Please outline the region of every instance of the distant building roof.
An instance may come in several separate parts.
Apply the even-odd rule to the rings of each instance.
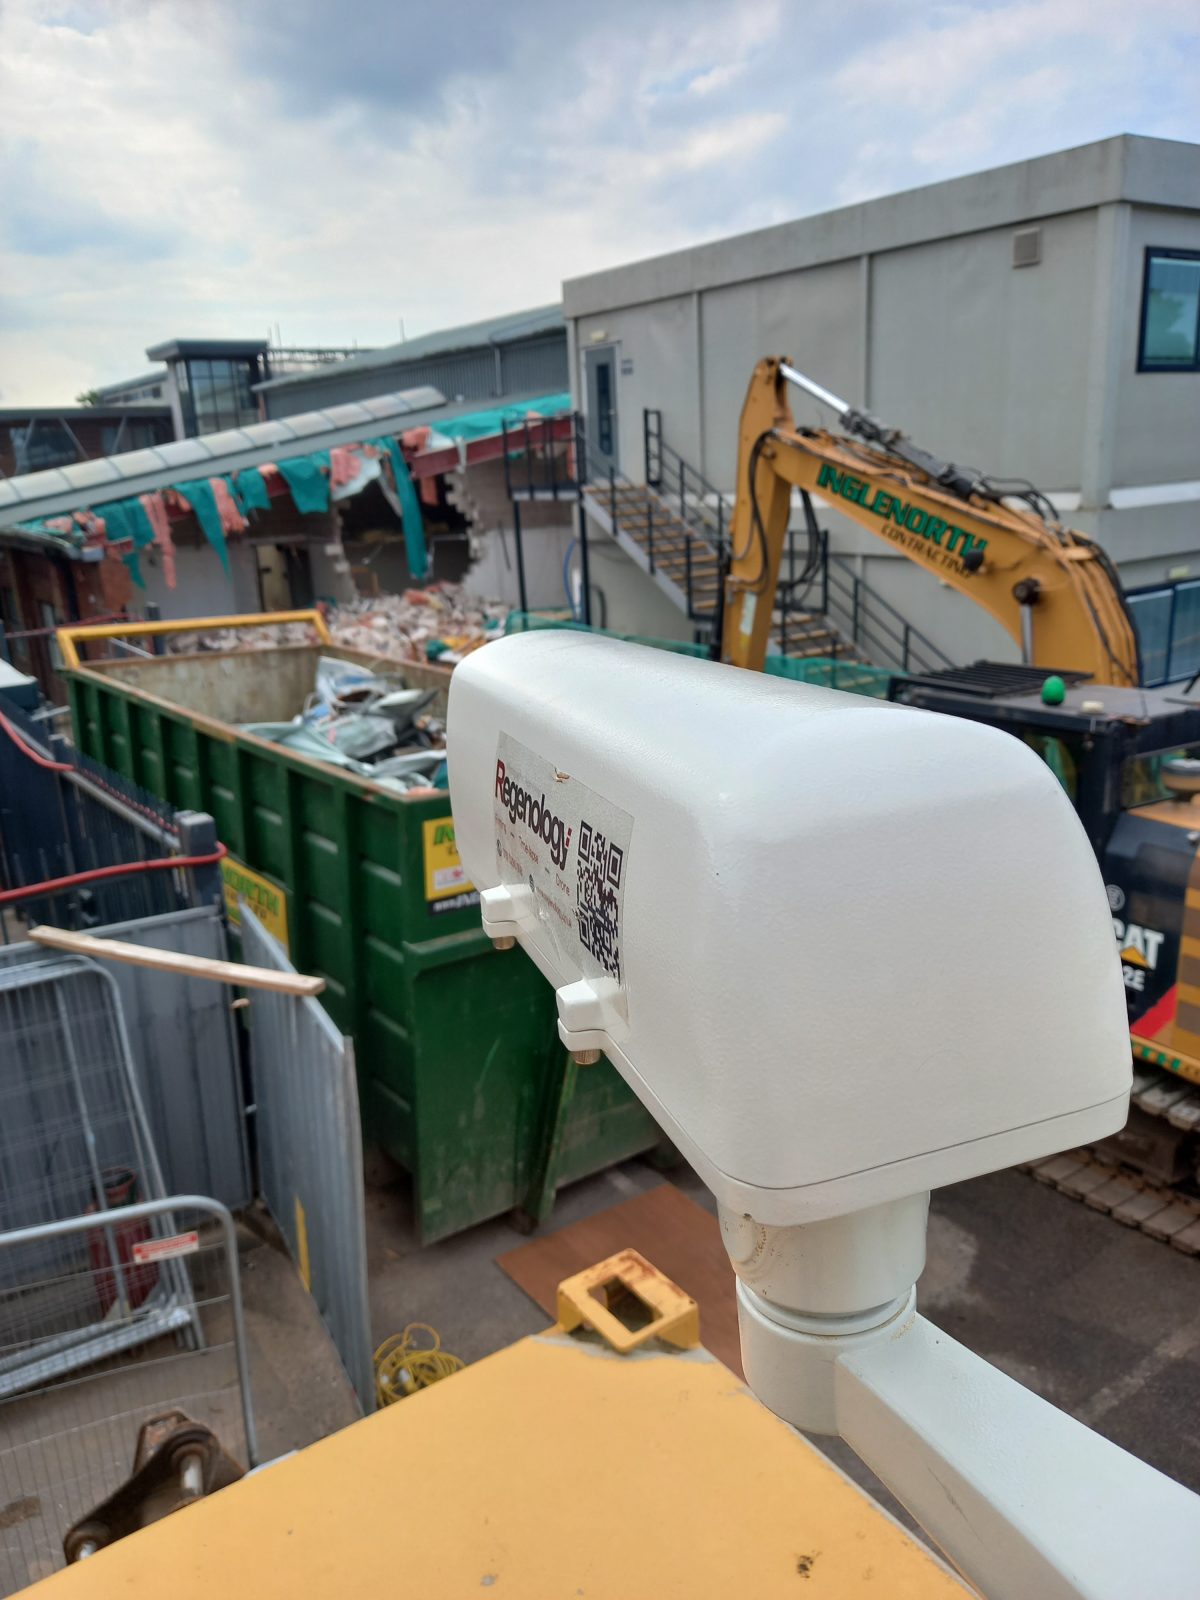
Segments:
[[[255,385],[255,391],[277,390],[336,375],[339,379],[345,376],[482,346],[510,344],[528,338],[566,331],[561,303],[556,303],[428,333],[337,363],[336,368],[324,366],[305,372],[284,374]]]
[[[196,477],[214,476],[391,433],[441,415],[446,403],[443,394],[431,387],[421,387],[270,421],[12,477],[0,480],[0,522],[23,522],[138,495]]]
[[[148,359],[158,361],[169,361],[191,357],[206,358],[236,358],[265,354],[269,348],[269,339],[170,339],[147,349],[145,353]]]
[[[167,376],[166,369],[161,367],[127,379],[96,387],[94,391],[102,400],[130,389],[165,383]]]
[[[58,419],[87,421],[110,420],[118,422],[143,418],[157,419],[170,418],[170,407],[164,402],[149,401],[129,404],[107,404],[36,407],[13,406],[0,408],[0,426],[25,420],[43,420],[50,421]]]

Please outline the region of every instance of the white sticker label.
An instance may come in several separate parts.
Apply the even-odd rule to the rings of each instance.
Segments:
[[[578,971],[587,977],[611,977],[620,987],[623,1008],[625,981],[622,947],[623,906],[632,826],[630,814],[504,733],[498,739],[494,787],[494,813],[498,870],[502,883],[527,885],[533,894],[537,915],[564,972]]]
[[[132,1259],[137,1263],[144,1263],[196,1253],[199,1249],[198,1231],[191,1231],[166,1238],[138,1241],[132,1244]]]

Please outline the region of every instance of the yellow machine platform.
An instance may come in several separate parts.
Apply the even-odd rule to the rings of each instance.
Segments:
[[[172,1600],[381,1600],[388,1595],[430,1600],[492,1592],[509,1600],[620,1600],[744,1596],[760,1600],[856,1600],[959,1600],[970,1591],[801,1437],[765,1410],[742,1383],[704,1350],[641,1346],[622,1356],[587,1332],[571,1336],[560,1327],[520,1342],[62,1571],[26,1592],[40,1600],[111,1600],[115,1596],[169,1595]]]

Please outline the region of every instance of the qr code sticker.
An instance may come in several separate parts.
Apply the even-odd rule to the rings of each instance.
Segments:
[[[601,967],[619,983],[621,982],[620,907],[619,894],[624,866],[624,853],[620,847],[586,821],[581,821],[578,842],[576,895],[576,917],[581,942]]]

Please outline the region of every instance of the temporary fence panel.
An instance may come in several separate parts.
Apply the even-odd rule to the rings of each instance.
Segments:
[[[229,991],[225,986],[188,976],[117,963],[105,967],[118,991],[140,1091],[168,1190],[205,1194],[236,1210],[249,1202],[252,1192],[245,1126],[245,1106]],[[92,929],[94,935],[198,957],[225,959],[228,953],[223,917],[215,905]],[[9,967],[63,958],[35,944],[0,946],[0,975]],[[33,1101],[24,1101],[27,1114],[36,1110]]]
[[[45,726],[5,700],[0,705],[0,885],[10,890],[120,864],[160,859],[179,850],[179,824],[172,807],[63,741],[49,736]],[[103,922],[167,912],[194,902],[187,882],[180,874],[138,871],[122,877],[74,884],[51,896],[18,902],[25,918],[85,930]],[[7,919],[0,915],[0,943],[11,937]]]
[[[699,659],[711,659],[711,647],[706,643],[668,639],[616,631],[592,626],[581,621],[559,615],[515,610],[508,614],[505,623],[505,635],[533,631],[556,630],[593,633],[631,643],[640,644]]]
[[[256,1448],[234,1230],[228,1210],[206,1197],[182,1195],[111,1211],[103,1227],[93,1212],[0,1235],[0,1595],[9,1595],[64,1565],[63,1536],[118,1489],[131,1474],[139,1429],[154,1416],[175,1409],[212,1429],[224,1450],[241,1465],[254,1464]]]
[[[80,958],[62,957],[50,961],[12,964],[0,970],[0,1147],[0,1230],[5,1232],[164,1195],[165,1187],[133,1065],[117,987],[109,972]]]
[[[367,1287],[363,1168],[357,1085],[352,1041],[342,1035],[317,1001],[257,990],[247,1010],[250,1039],[261,1190],[275,1221],[285,1237],[304,1284],[315,1301],[364,1411],[374,1409],[374,1382]],[[250,963],[290,973],[295,971],[282,948],[243,903],[241,911],[244,955]]]
[[[798,658],[779,656],[767,656],[764,669],[767,675],[786,678],[790,680],[886,700],[895,674],[887,669],[845,658],[823,657]]]

